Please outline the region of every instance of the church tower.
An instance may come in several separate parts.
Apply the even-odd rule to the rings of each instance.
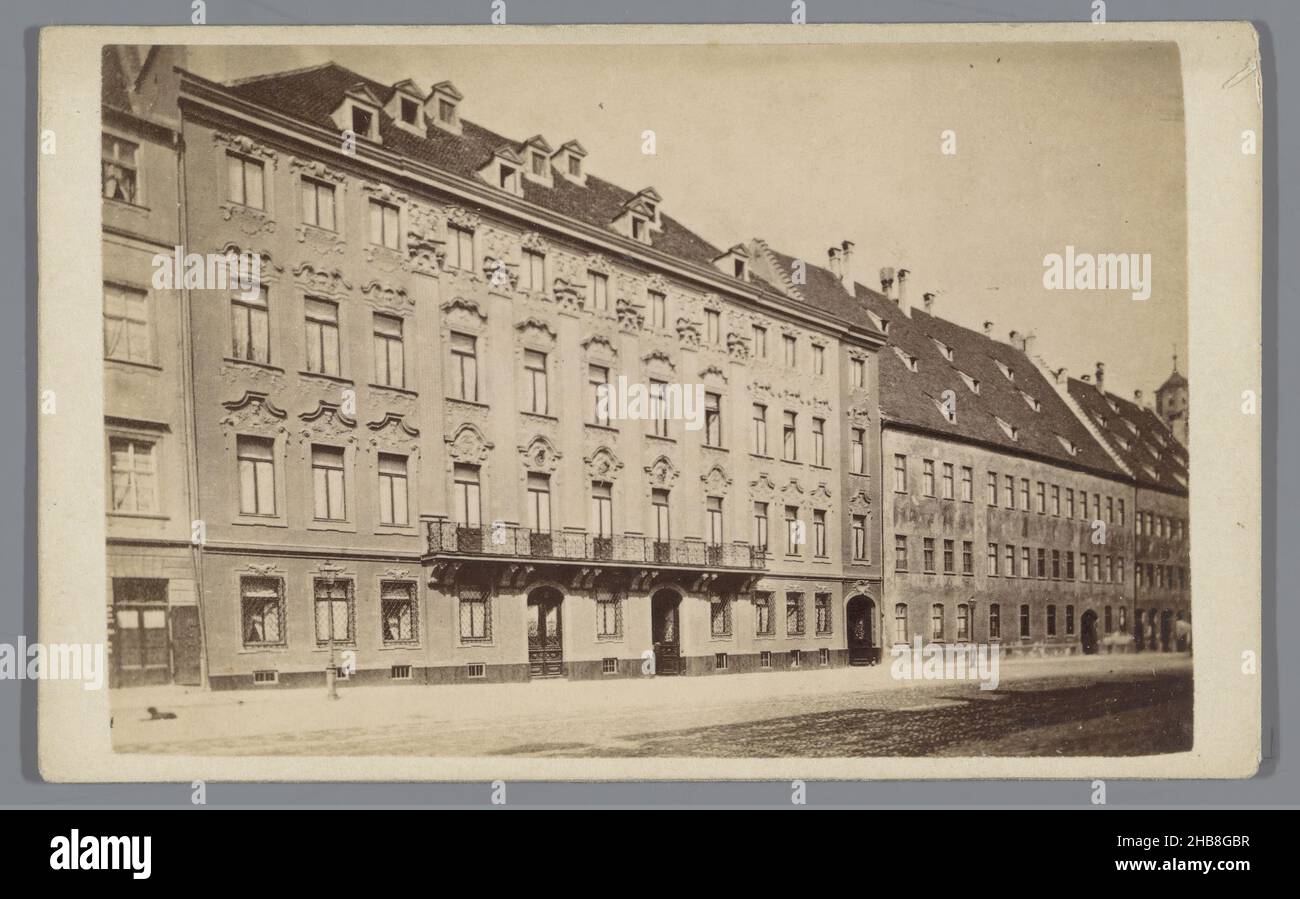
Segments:
[[[1178,361],[1176,352],[1173,357],[1173,371],[1169,377],[1156,391],[1156,411],[1160,418],[1168,425],[1175,437],[1185,448],[1188,443],[1188,404],[1189,400],[1187,379],[1178,371]]]

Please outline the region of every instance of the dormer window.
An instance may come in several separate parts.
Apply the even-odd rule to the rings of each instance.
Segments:
[[[379,142],[378,123],[378,114],[382,105],[368,85],[363,82],[358,82],[346,91],[342,101],[330,116],[339,131],[350,131],[354,136],[375,142]]]
[[[423,102],[427,121],[437,128],[456,134],[462,133],[458,105],[464,96],[448,81],[444,81],[433,85]]]
[[[523,196],[522,181],[526,163],[524,158],[510,145],[499,148],[485,166],[478,170],[478,176],[490,184],[495,184],[499,189],[518,196]]]
[[[889,322],[883,319],[875,313],[868,310],[867,314],[875,327],[882,333],[888,334]]]
[[[723,273],[742,281],[747,281],[749,272],[748,268],[750,256],[749,252],[743,244],[737,244],[713,260],[714,265]]]
[[[1074,456],[1078,455],[1079,451],[1079,447],[1070,440],[1058,434],[1056,435],[1058,440],[1069,455]]]
[[[645,220],[634,215],[631,219],[631,235],[634,240],[642,241],[645,240],[647,222]]]
[[[746,264],[744,260],[736,259],[733,263],[733,275],[738,279],[744,279],[746,274]]]
[[[535,176],[542,176],[546,173],[547,158],[541,153],[535,152],[531,154],[532,171]]]
[[[372,113],[355,105],[352,109],[352,131],[359,136],[369,136],[373,122],[373,117]]]
[[[933,400],[937,408],[944,419],[950,423],[956,423],[956,413],[955,404],[948,404],[938,400]]]
[[[1022,398],[1025,402],[1034,412],[1041,412],[1041,404],[1039,400],[1022,390],[1020,394]]]
[[[576,141],[572,140],[563,144],[551,157],[555,170],[570,181],[580,185],[585,185],[584,166],[583,161],[587,151]]]
[[[940,340],[933,338],[932,339],[945,359],[949,361],[954,361],[955,354],[953,348]]]
[[[499,168],[498,176],[499,182],[499,187],[510,192],[515,192],[517,185],[516,176],[518,171],[514,168],[503,164]]]
[[[1018,440],[1018,428],[1003,419],[999,417],[995,416],[995,420],[999,426],[1010,439],[1014,440]],[[1028,487],[1026,486],[1024,495],[1028,498]],[[1029,483],[1026,481],[1026,485]]]
[[[963,372],[959,371],[958,373],[961,377],[971,392],[978,395],[980,392],[980,384],[979,380]]]
[[[580,177],[582,173],[582,159],[571,154],[568,158],[568,172],[571,177]]]
[[[438,120],[446,124],[454,124],[456,116],[456,105],[449,100],[443,99],[438,100]]]
[[[910,372],[918,372],[918,359],[896,346],[893,348],[896,354]]]
[[[407,124],[413,125],[417,123],[419,110],[419,104],[414,100],[408,97],[402,97],[400,103],[400,117],[403,122]]]
[[[1007,365],[1000,361],[995,360],[996,364],[1001,372],[1007,380],[1014,383],[1014,373]]]

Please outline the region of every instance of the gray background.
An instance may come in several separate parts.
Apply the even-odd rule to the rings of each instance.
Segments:
[[[1283,758],[1282,745],[1297,742],[1296,715],[1284,718],[1278,683],[1300,681],[1300,662],[1280,645],[1278,634],[1300,634],[1294,602],[1278,602],[1278,584],[1300,584],[1300,553],[1279,558],[1276,547],[1300,544],[1294,512],[1300,505],[1296,465],[1278,471],[1278,443],[1300,449],[1294,403],[1279,404],[1282,384],[1295,383],[1297,360],[1280,358],[1279,345],[1300,340],[1296,303],[1297,253],[1279,257],[1279,246],[1295,246],[1300,239],[1294,186],[1283,194],[1277,172],[1295,170],[1300,136],[1294,116],[1278,121],[1278,98],[1288,101],[1300,85],[1300,54],[1286,52],[1300,44],[1300,4],[1292,0],[1164,0],[1109,0],[1108,20],[1252,20],[1260,31],[1266,107],[1261,153],[1265,176],[1264,231],[1262,424],[1264,437],[1263,681],[1264,763],[1252,781],[1107,782],[1107,806],[1300,806],[1300,776]],[[11,499],[0,515],[0,570],[14,574],[0,598],[0,641],[14,643],[20,633],[36,638],[35,353],[35,117],[37,28],[50,24],[189,25],[189,0],[108,0],[93,5],[66,0],[6,0],[0,42],[0,107],[11,126],[0,131],[0,157],[22,162],[23,177],[0,178],[1,229],[0,262],[6,270],[26,272],[22,290],[0,305],[0,407],[11,424],[0,435],[0,480]],[[0,680],[0,806],[86,806],[190,807],[190,784],[55,785],[42,783],[36,765],[35,684]],[[1091,807],[1089,781],[808,783],[808,805]],[[492,0],[413,3],[409,0],[207,0],[207,24],[487,24]],[[559,784],[518,782],[508,786],[508,806],[790,806],[790,783]],[[491,784],[213,784],[206,785],[208,806],[490,806]],[[605,22],[790,22],[790,0],[756,2],[680,0],[604,3],[593,0],[506,0],[510,24]],[[857,3],[840,0],[807,0],[809,22],[957,22],[1088,21],[1092,0],[994,0],[983,4],[922,0]],[[102,580],[102,571],[87,571],[87,582]],[[1278,508],[1294,510],[1279,522]]]

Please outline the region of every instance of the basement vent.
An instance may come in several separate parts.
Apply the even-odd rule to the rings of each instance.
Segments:
[[[486,673],[484,663],[471,663],[467,665],[467,676],[470,678],[484,678]]]
[[[278,683],[278,670],[260,670],[253,672],[253,683],[256,685],[265,685]]]

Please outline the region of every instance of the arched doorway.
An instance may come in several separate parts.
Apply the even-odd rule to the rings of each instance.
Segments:
[[[563,675],[562,626],[562,614],[563,594],[555,587],[540,587],[529,594],[527,601],[527,625],[530,678],[556,677]]]
[[[849,661],[850,665],[874,665],[880,660],[875,645],[875,604],[869,597],[858,595],[849,600],[846,609]]]
[[[679,609],[681,596],[673,590],[661,589],[652,596],[651,606],[652,624],[652,637],[654,649],[655,671],[656,675],[679,675],[681,668],[680,645],[680,616]]]
[[[1094,610],[1086,610],[1081,619],[1081,646],[1084,654],[1095,654],[1098,650],[1098,635],[1097,624],[1098,616]]]

